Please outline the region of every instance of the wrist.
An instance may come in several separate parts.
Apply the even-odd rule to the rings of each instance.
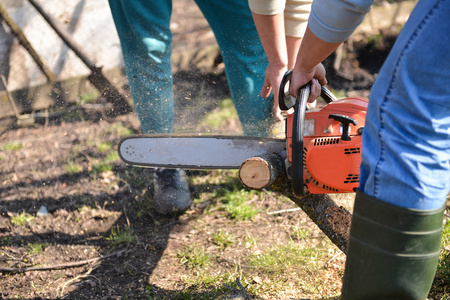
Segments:
[[[284,57],[280,57],[276,58],[268,59],[269,63],[269,66],[272,67],[280,69],[285,68],[287,69],[288,63],[286,58]]]

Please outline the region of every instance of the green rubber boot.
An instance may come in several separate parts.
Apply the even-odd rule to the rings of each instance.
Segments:
[[[419,210],[407,209],[381,201],[366,195],[358,191],[356,196],[351,228],[341,299],[345,300],[352,299],[389,299],[422,300],[426,299],[434,278],[438,262],[444,208],[435,210]]]

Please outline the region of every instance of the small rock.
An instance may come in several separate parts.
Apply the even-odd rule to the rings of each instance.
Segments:
[[[38,211],[36,215],[37,217],[41,217],[46,216],[48,215],[48,211],[46,207],[45,206],[41,206]]]

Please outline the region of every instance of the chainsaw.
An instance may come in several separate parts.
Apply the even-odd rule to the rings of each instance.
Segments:
[[[233,136],[146,135],[134,135],[123,138],[119,144],[119,155],[124,162],[132,166],[195,169],[240,169],[244,162],[253,157],[271,153],[279,155],[284,160],[286,173],[291,182],[294,196],[301,197],[308,193],[315,194],[346,193],[355,191],[359,183],[359,167],[361,160],[362,131],[364,126],[368,100],[360,97],[350,97],[338,100],[324,85],[321,90],[321,97],[327,104],[319,109],[308,109],[307,101],[310,93],[310,83],[301,88],[296,98],[289,95],[289,87],[292,77],[292,69],[284,75],[280,88],[279,105],[281,110],[288,112],[285,125],[285,139]]]

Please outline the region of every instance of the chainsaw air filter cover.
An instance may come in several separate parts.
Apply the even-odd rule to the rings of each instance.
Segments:
[[[309,193],[316,194],[341,193],[354,192],[359,184],[359,171],[361,160],[362,132],[365,122],[368,100],[360,97],[351,97],[332,102],[320,109],[306,111],[304,120],[303,153],[292,153],[292,134],[293,116],[288,114],[286,125],[287,148],[289,153],[289,161],[292,162],[292,155],[302,155],[303,167],[303,179]]]

